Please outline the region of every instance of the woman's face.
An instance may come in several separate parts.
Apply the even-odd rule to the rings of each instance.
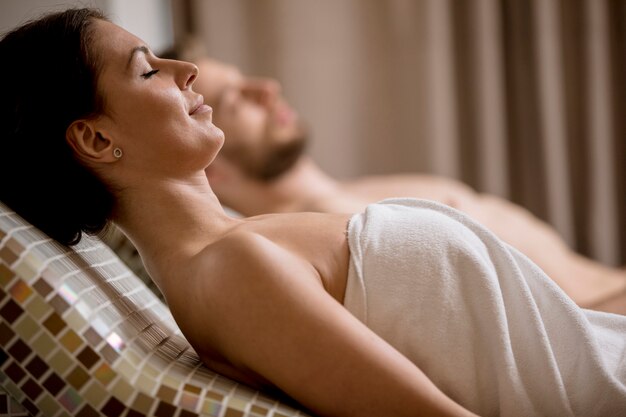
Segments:
[[[97,119],[98,132],[114,141],[114,146],[122,149],[124,163],[146,176],[151,173],[176,176],[202,169],[209,165],[223,144],[223,132],[212,124],[212,109],[203,104],[203,98],[191,89],[197,75],[197,67],[191,63],[160,59],[154,56],[142,41],[117,25],[97,19],[94,23],[94,40],[93,47],[102,65],[98,80],[98,90],[104,100],[104,114]]]

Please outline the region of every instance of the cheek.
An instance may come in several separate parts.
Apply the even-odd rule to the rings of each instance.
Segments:
[[[172,120],[171,116],[173,112],[167,112],[160,108],[155,109],[146,106],[140,107],[130,108],[122,119],[123,121],[118,127],[124,138],[124,147],[129,149],[123,151],[131,155],[143,154],[150,153],[154,150],[176,149],[176,142],[177,138],[185,136],[184,127],[186,126],[179,120]]]
[[[131,127],[133,131],[146,131],[157,132],[165,130],[169,130],[167,126],[177,126],[181,124],[180,118],[185,116],[184,112],[181,107],[177,99],[155,95],[147,95],[133,99],[128,98],[124,104],[124,116],[127,126]]]

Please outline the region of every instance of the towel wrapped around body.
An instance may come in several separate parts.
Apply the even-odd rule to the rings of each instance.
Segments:
[[[431,201],[411,199],[389,199],[369,206],[364,213],[353,215],[348,225],[350,265],[344,305],[355,316],[417,365],[445,393],[463,406],[482,416],[601,416],[626,415],[626,316],[581,309],[538,267],[522,254],[466,215],[449,207]]]

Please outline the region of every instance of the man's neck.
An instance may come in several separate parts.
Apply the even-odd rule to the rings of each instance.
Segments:
[[[311,158],[305,156],[300,159],[289,171],[272,181],[266,182],[243,177],[226,185],[218,192],[221,202],[226,206],[246,216],[268,213],[299,211],[307,211],[312,209],[317,201],[328,199],[339,192],[339,183],[320,169]]]

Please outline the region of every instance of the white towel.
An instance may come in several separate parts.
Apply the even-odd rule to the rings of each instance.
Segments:
[[[365,212],[352,217],[347,229],[351,254],[350,267],[344,305],[348,310],[422,369],[441,390],[465,407],[482,416],[626,416],[626,316],[581,309],[529,259],[461,212],[435,202],[411,199],[390,199],[368,206]]]

